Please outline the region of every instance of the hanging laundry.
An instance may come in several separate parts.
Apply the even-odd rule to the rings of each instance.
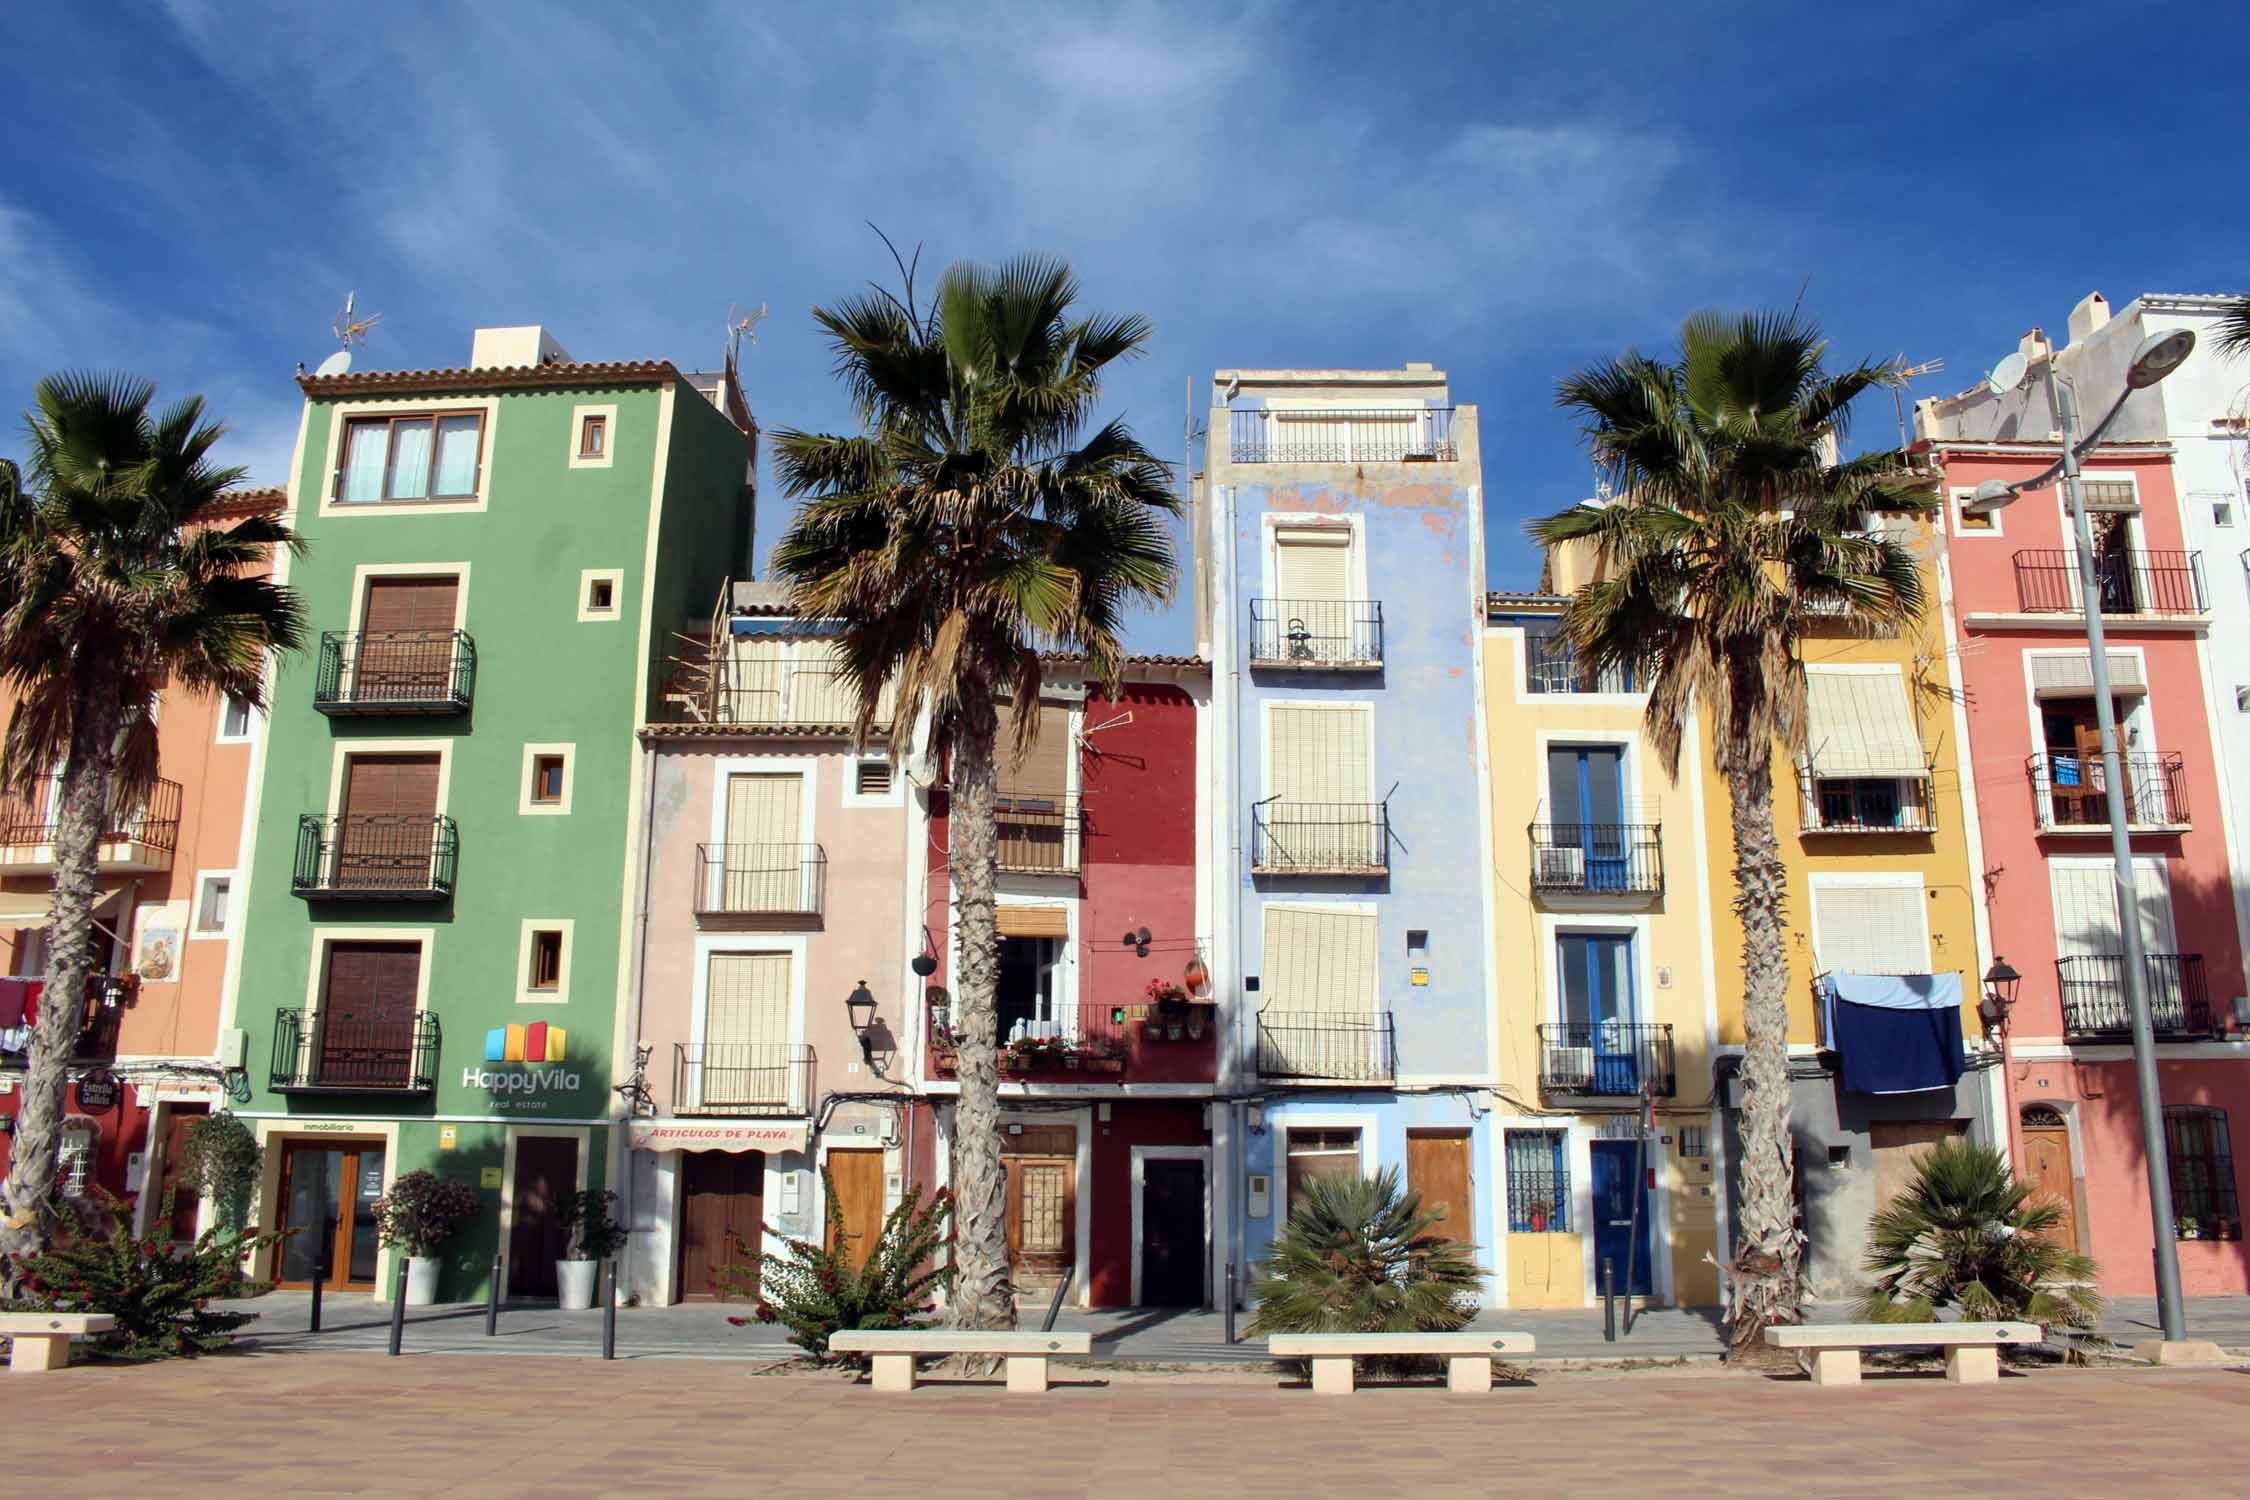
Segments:
[[[1932,975],[1829,974],[1825,981],[1826,1035],[1841,1061],[1844,1087],[1857,1093],[1886,1094],[1953,1088],[1966,1068],[1960,1013],[1962,986],[1958,972]]]

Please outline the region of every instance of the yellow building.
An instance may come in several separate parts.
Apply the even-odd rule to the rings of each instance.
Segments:
[[[1496,1071],[1502,1171],[1495,1220],[1505,1228],[1497,1261],[1509,1307],[1584,1307],[1599,1299],[1605,1258],[1618,1291],[1678,1305],[1715,1305],[1718,1212],[1712,1138],[1712,933],[1703,839],[1708,792],[1692,774],[1675,786],[1641,731],[1646,699],[1629,681],[1595,680],[1578,671],[1554,628],[1564,600],[1553,595],[1488,595],[1484,665],[1495,875],[1494,949],[1499,980]],[[1703,754],[1692,728],[1682,770]]]

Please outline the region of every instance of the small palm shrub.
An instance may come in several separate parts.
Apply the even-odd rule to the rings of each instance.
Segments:
[[[1937,1144],[1921,1161],[1913,1183],[1873,1217],[1864,1267],[1875,1280],[1857,1308],[1863,1321],[1896,1323],[1929,1322],[1950,1310],[1966,1321],[2025,1320],[2080,1329],[2092,1327],[2103,1302],[2092,1283],[2098,1272],[2094,1260],[2053,1240],[2062,1212],[2052,1204],[2031,1202],[2033,1188],[2013,1179],[2000,1152],[1962,1139]]]
[[[828,1338],[838,1330],[927,1327],[935,1294],[950,1287],[956,1272],[952,1264],[940,1264],[952,1211],[951,1195],[941,1190],[925,1201],[921,1188],[910,1189],[887,1216],[876,1243],[862,1264],[853,1268],[844,1234],[842,1207],[826,1168],[822,1171],[829,1231],[826,1242],[785,1237],[785,1253],[761,1252],[755,1261],[722,1267],[716,1276],[723,1295],[756,1296],[755,1321],[786,1325],[792,1342],[820,1361],[829,1359]],[[729,1318],[738,1327],[748,1318]]]
[[[1291,1214],[1254,1289],[1259,1308],[1248,1332],[1253,1336],[1296,1333],[1448,1331],[1464,1326],[1475,1313],[1479,1276],[1472,1246],[1428,1233],[1438,1216],[1423,1209],[1420,1193],[1403,1189],[1395,1166],[1372,1178],[1342,1177],[1314,1179]]]
[[[73,1237],[22,1263],[21,1285],[31,1309],[112,1315],[116,1328],[92,1341],[97,1353],[137,1361],[211,1353],[230,1344],[235,1330],[258,1315],[210,1308],[213,1300],[251,1295],[267,1289],[244,1281],[239,1268],[243,1257],[281,1242],[288,1231],[251,1234],[229,1228],[204,1230],[188,1253],[175,1255],[168,1233],[135,1238],[129,1205],[102,1191],[97,1211],[106,1222],[93,1233]],[[154,1222],[169,1224],[175,1196],[167,1191]]]

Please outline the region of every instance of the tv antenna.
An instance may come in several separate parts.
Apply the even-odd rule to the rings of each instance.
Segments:
[[[742,344],[756,342],[756,328],[766,315],[768,306],[762,301],[755,309],[745,314],[739,314],[738,304],[730,304],[727,322],[728,351],[730,359],[738,357]]]
[[[355,294],[348,291],[344,307],[332,322],[332,331],[342,347],[324,359],[314,372],[317,377],[341,376],[351,368],[353,347],[364,346],[367,333],[380,321],[381,313],[371,314],[363,318],[355,316]]]
[[[1900,448],[1904,448],[1910,445],[1911,436],[1904,411],[1901,393],[1907,382],[1919,376],[1942,373],[1945,361],[1941,358],[1905,366],[1903,353],[1899,358],[1900,367],[1890,381],[1900,434]]]

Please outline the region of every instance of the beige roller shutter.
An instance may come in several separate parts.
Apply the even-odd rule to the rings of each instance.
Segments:
[[[1020,761],[1010,765],[1009,708],[1002,711],[999,794],[1015,802],[1045,802],[1060,807],[1068,794],[1069,757],[1072,749],[1072,712],[1067,704],[1041,703],[1037,740]]]
[[[2055,908],[2059,957],[2122,955],[2123,948],[2116,912],[2116,882],[2109,864],[2052,863],[2049,868]],[[2144,953],[2177,952],[2169,893],[2160,861],[2135,859],[2134,868]]]
[[[1264,956],[1261,986],[1264,1008],[1283,1013],[1371,1015],[1377,1008],[1376,942],[1377,926],[1375,913],[1268,904],[1264,910]]]
[[[1821,972],[1867,974],[1925,974],[1930,972],[1929,942],[1926,921],[1927,898],[1920,884],[1879,886],[1832,884],[1815,879],[1812,890],[1815,960]]]
[[[1902,674],[1897,669],[1877,672],[1807,669],[1807,742],[1809,758],[1817,773],[1824,776],[1889,775],[1923,775],[1927,767]]]
[[[1064,938],[1068,937],[1068,912],[1060,906],[1002,906],[997,911],[998,932],[1001,937],[1043,937]]]
[[[791,955],[784,953],[717,953],[710,955],[704,1036],[707,1047],[776,1047],[788,1044],[791,977]]]
[[[1369,755],[1369,710],[1363,706],[1275,703],[1269,710],[1271,782],[1267,794],[1284,804],[1369,804],[1376,801]]]
[[[1350,597],[1350,531],[1338,527],[1321,529],[1285,528],[1276,532],[1275,598],[1282,601],[1313,602],[1346,600]]]
[[[770,635],[733,638],[728,666],[727,701],[723,708],[730,722],[753,724],[785,723],[786,700],[787,642]]]
[[[729,845],[794,844],[801,842],[802,776],[798,774],[762,774],[735,774],[728,778],[726,840]]]

